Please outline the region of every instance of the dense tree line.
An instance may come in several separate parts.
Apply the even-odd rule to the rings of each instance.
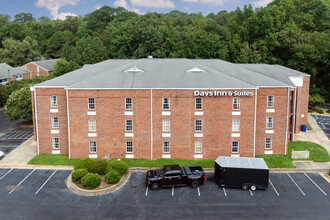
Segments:
[[[65,20],[51,20],[43,16],[37,20],[30,13],[22,13],[15,16],[12,20],[6,15],[0,15],[0,62],[5,62],[11,65],[18,66],[42,56],[53,58],[64,57],[71,66],[96,63],[110,58],[144,58],[151,55],[157,58],[216,58],[238,63],[262,63],[283,65],[312,75],[311,82],[311,95],[319,94],[330,102],[329,80],[330,54],[330,13],[328,0],[275,0],[266,7],[253,10],[252,6],[246,6],[242,9],[238,8],[234,11],[230,12],[223,11],[205,16],[201,14],[190,14],[178,11],[173,11],[167,14],[151,13],[141,15],[128,11],[123,8],[113,8],[106,6],[83,17],[69,17]]]

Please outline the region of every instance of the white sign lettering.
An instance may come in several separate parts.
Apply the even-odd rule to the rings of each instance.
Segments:
[[[253,92],[241,91],[209,91],[196,91],[198,90],[194,91],[194,96],[208,97],[213,96],[253,96]]]

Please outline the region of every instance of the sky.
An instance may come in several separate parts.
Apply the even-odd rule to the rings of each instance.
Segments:
[[[32,14],[36,19],[45,16],[54,19],[65,19],[66,16],[77,16],[81,15],[83,16],[105,5],[113,7],[123,7],[130,11],[133,11],[139,14],[143,14],[149,12],[167,13],[173,10],[177,10],[189,13],[201,13],[204,15],[211,13],[216,13],[223,10],[232,11],[238,7],[242,8],[246,5],[250,4],[255,8],[268,6],[266,5],[273,0],[0,0],[1,4],[0,10],[0,14],[10,15],[12,18],[15,15],[23,12]]]

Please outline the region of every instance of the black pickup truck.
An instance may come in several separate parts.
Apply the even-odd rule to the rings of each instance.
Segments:
[[[205,172],[202,167],[198,165],[194,165],[181,167],[178,165],[167,165],[160,168],[162,169],[149,170],[146,175],[146,182],[147,186],[150,186],[152,190],[158,190],[160,187],[173,186],[189,185],[194,188],[196,188],[203,183],[206,178]]]

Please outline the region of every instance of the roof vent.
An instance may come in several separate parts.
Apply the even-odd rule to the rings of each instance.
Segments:
[[[151,55],[147,57],[149,58],[147,59],[153,59],[153,56]]]
[[[197,67],[195,67],[191,69],[186,72],[206,72],[206,71],[201,69]]]
[[[139,70],[136,66],[132,68],[125,71],[126,72],[144,72],[144,71],[140,69]]]

